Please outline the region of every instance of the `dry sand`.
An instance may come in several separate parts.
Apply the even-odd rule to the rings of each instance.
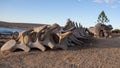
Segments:
[[[38,50],[33,49],[31,52],[27,53],[26,53],[22,51],[13,52],[8,54],[3,54],[5,55],[0,54],[0,68],[120,68],[120,38],[120,34],[116,34],[112,35],[114,36],[113,38],[103,39],[95,39],[97,40],[89,45],[90,46],[84,47],[74,47],[70,48],[67,50],[48,50],[44,52],[42,52]]]

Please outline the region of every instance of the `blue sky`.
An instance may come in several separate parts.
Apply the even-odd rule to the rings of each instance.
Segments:
[[[0,21],[16,22],[23,23],[33,23],[46,24],[50,24],[57,23],[61,25],[61,26],[65,25],[66,19],[69,18],[74,21],[80,23],[85,27],[89,27],[94,25],[97,23],[95,23],[98,17],[98,16],[103,9],[110,20],[111,21],[107,24],[112,24],[114,28],[119,28],[120,30],[120,0],[0,0]]]

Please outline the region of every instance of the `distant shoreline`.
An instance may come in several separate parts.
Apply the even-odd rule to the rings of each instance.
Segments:
[[[30,29],[34,27],[36,27],[44,25],[45,24],[39,24],[27,23],[14,23],[8,22],[0,21],[0,27],[6,27],[13,28],[17,28]]]

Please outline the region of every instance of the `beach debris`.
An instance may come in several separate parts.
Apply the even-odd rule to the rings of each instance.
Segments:
[[[51,49],[59,49],[57,48],[65,49],[65,50],[69,48],[67,47],[77,46],[75,45],[79,46],[83,46],[86,42],[87,43],[92,39],[93,39],[91,32],[88,32],[90,31],[86,28],[82,27],[82,25],[74,22],[69,19],[68,19],[65,26],[63,27],[62,27],[55,23],[55,24],[50,25],[46,25],[38,27],[33,28],[22,32],[19,32],[17,38],[15,39],[10,40],[5,43],[1,48],[1,51],[12,51],[18,49],[20,49],[26,52],[29,52],[31,48],[37,48],[41,50],[41,51],[45,51],[47,46],[48,47]]]
[[[101,23],[97,23],[94,27],[90,27],[89,30],[90,32],[94,34],[94,37],[99,38],[103,38],[103,37],[107,38],[111,38],[112,36],[111,37],[112,29],[113,29],[112,25],[106,25]]]

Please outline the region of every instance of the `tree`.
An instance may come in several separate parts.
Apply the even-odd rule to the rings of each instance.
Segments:
[[[100,23],[104,24],[109,22],[109,20],[106,15],[104,11],[102,11],[99,16],[97,22]]]

